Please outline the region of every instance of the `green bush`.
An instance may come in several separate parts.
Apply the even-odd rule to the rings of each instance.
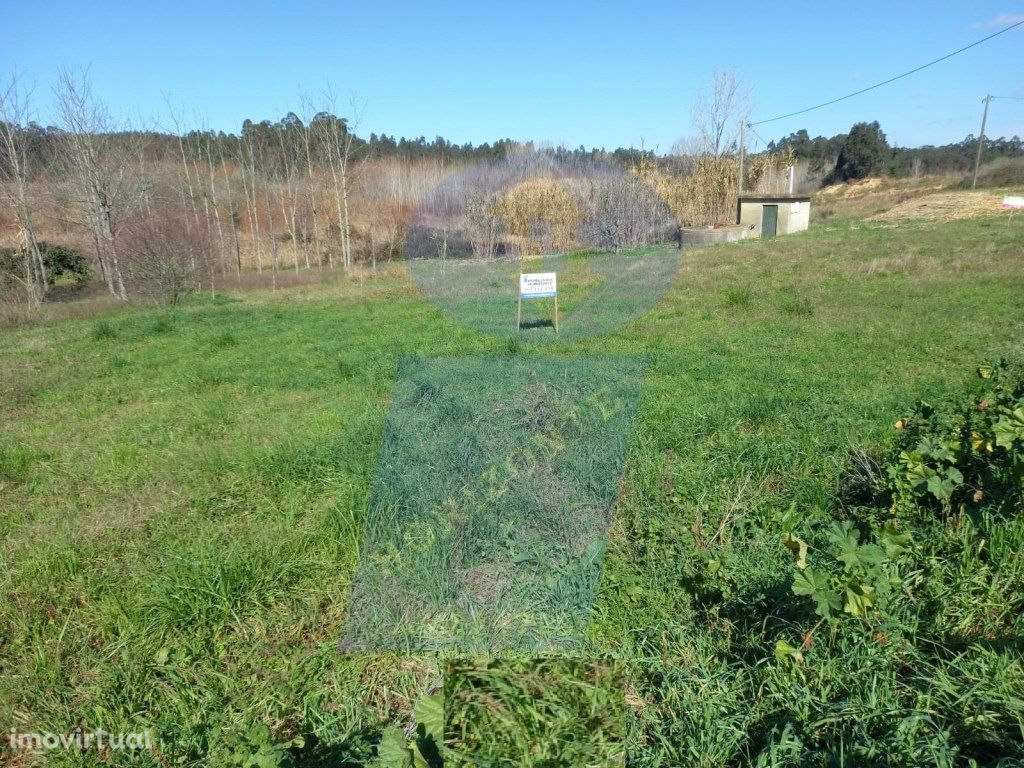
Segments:
[[[895,423],[899,435],[880,467],[859,452],[852,457],[846,476],[864,478],[863,488],[872,487],[873,493],[860,495],[860,504],[842,511],[856,518],[833,522],[810,544],[790,529],[782,544],[793,552],[796,568],[791,591],[811,599],[816,614],[835,623],[843,614],[867,621],[890,615],[888,598],[906,588],[907,559],[915,561],[918,569],[927,567],[927,557],[911,545],[912,539],[941,541],[947,537],[934,526],[954,513],[971,513],[980,518],[1024,507],[1024,378],[1009,363],[1002,361],[977,369],[982,385],[937,406],[918,401],[910,416]]]
[[[76,250],[59,245],[40,241],[38,244],[41,252],[49,281],[53,283],[64,277],[68,277],[76,284],[82,284],[89,278],[89,265],[84,256]],[[11,249],[0,249],[0,272],[21,276],[25,268],[25,252]]]
[[[54,282],[62,277],[67,277],[77,284],[83,284],[88,278],[90,272],[88,262],[81,253],[73,249],[51,243],[39,242],[49,279]]]
[[[793,613],[772,632],[777,675],[767,675],[761,685],[777,692],[781,704],[776,723],[786,723],[759,756],[758,765],[897,765],[988,766],[1021,765],[1024,758],[1024,671],[1019,650],[1024,630],[1024,520],[1021,511],[1021,457],[1024,446],[1024,389],[1019,371],[1002,361],[979,369],[980,383],[935,407],[918,402],[909,418],[898,420],[894,444],[876,460],[863,451],[855,451],[839,491],[853,478],[856,500],[837,498],[836,522],[798,514],[796,503],[781,518],[784,545],[792,554],[790,591],[801,598],[801,613]],[[813,754],[817,760],[779,763],[778,757]]]
[[[849,521],[831,523],[826,536],[830,548],[821,552],[821,559],[826,565],[815,567],[806,567],[807,544],[791,534],[784,539],[784,545],[795,552],[798,569],[792,587],[793,593],[810,597],[815,605],[815,612],[824,619],[836,619],[839,610],[854,617],[867,620],[873,617],[875,607],[884,611],[892,594],[900,589],[903,583],[897,569],[897,558],[908,549],[911,535],[898,532],[894,522],[889,521],[875,537],[875,541],[860,542],[861,532]]]
[[[938,406],[918,401],[909,417],[899,420],[895,426],[900,433],[887,466],[888,489],[892,495],[892,510],[899,515],[923,508],[946,514],[996,504],[1019,509],[1024,499],[1024,379],[1004,359],[995,364],[979,368],[978,373],[983,383],[982,389]]]

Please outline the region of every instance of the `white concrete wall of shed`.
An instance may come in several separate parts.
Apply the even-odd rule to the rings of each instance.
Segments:
[[[779,203],[779,219],[778,234],[790,234],[808,229],[810,202]]]
[[[740,203],[740,218],[739,223],[747,228],[746,237],[761,237],[761,231],[764,205],[778,205],[778,217],[776,231],[778,235],[789,234],[808,229],[809,221],[810,203],[806,201],[795,201],[791,202],[783,200],[776,203],[745,201]]]
[[[740,202],[740,217],[739,224],[746,228],[746,238],[759,238],[761,235],[763,208],[761,203]]]

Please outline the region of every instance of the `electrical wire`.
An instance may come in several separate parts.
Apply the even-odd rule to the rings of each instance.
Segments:
[[[1024,24],[1024,19],[1007,27],[948,54],[908,71],[860,90],[820,104],[797,111],[771,118],[750,123],[749,125],[760,125],[799,115],[831,105],[862,94],[913,74],[950,58],[1007,32]]]
[[[762,143],[767,147],[769,142],[765,141],[763,137],[761,137],[753,127],[754,124],[748,123],[747,126]]]

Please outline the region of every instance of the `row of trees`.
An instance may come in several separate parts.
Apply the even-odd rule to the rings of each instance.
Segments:
[[[86,78],[65,70],[54,89],[54,125],[42,126],[34,117],[28,93],[14,77],[0,98],[0,179],[15,236],[0,235],[14,246],[0,280],[16,281],[31,304],[39,306],[53,283],[39,241],[42,236],[90,254],[95,272],[111,295],[125,301],[134,290],[152,290],[171,299],[203,282],[213,288],[224,275],[270,271],[272,285],[283,270],[350,268],[362,260],[375,269],[378,259],[390,259],[402,251],[406,231],[427,195],[464,166],[492,164],[514,156],[543,156],[561,164],[602,161],[623,167],[653,155],[637,150],[604,151],[514,144],[510,139],[477,146],[372,135],[366,141],[355,134],[361,105],[354,101],[347,105],[351,118],[339,117],[333,95],[301,98],[301,109],[277,121],[245,121],[237,134],[187,128],[183,115],[172,113],[173,131],[138,130],[118,120],[93,92]]]
[[[611,248],[646,241],[663,229],[659,218],[666,204],[679,225],[730,224],[742,171],[744,191],[781,191],[789,164],[802,160],[825,169],[838,181],[886,171],[911,160],[922,173],[949,162],[967,168],[974,140],[943,148],[892,149],[877,123],[856,125],[848,134],[825,139],[800,130],[741,163],[741,127],[749,117],[749,89],[734,72],[717,72],[693,106],[693,133],[664,157],[644,149],[599,150],[517,144],[507,139],[475,146],[445,141],[356,135],[362,105],[354,101],[344,106],[350,117],[341,117],[333,94],[300,98],[300,108],[278,121],[245,121],[237,134],[189,129],[183,116],[173,115],[173,131],[138,130],[116,119],[81,76],[65,71],[56,83],[52,126],[35,120],[28,94],[13,77],[0,96],[0,238],[12,249],[0,272],[0,292],[5,281],[38,307],[54,282],[41,239],[90,254],[94,271],[110,294],[124,301],[133,291],[158,286],[168,296],[245,271],[269,272],[272,285],[284,270],[352,268],[360,261],[373,267],[404,252],[419,214],[463,217],[476,254],[493,254],[502,248],[549,249],[570,241]],[[987,155],[1021,155],[1020,140],[989,140]],[[571,207],[559,189],[575,174]],[[557,217],[573,210],[571,228]],[[447,225],[442,225],[442,251],[447,251]],[[509,197],[508,192],[528,179],[534,181]],[[534,218],[529,224],[518,221],[524,211]],[[472,184],[463,171],[474,168]]]
[[[213,285],[215,277],[252,266],[260,273],[269,268],[275,278],[282,269],[352,267],[355,261],[352,202],[355,179],[369,155],[369,143],[358,140],[346,118],[335,116],[330,94],[306,122],[291,114],[278,123],[246,121],[239,135],[180,130],[181,120],[175,116],[175,134],[133,130],[118,121],[92,91],[87,79],[65,70],[54,90],[57,126],[42,128],[32,118],[29,94],[14,77],[0,94],[0,184],[15,231],[16,270],[8,269],[4,275],[20,284],[30,303],[38,307],[52,284],[39,243],[41,228],[91,253],[96,272],[113,296],[126,301],[131,285],[176,283],[171,292],[175,296],[199,275]],[[391,256],[399,240],[396,226],[383,245]],[[378,228],[370,228],[372,258],[376,259]]]
[[[91,238],[98,268],[111,293],[124,300],[127,296],[117,239],[122,216],[131,213],[136,199],[137,179],[129,163],[118,159],[131,155],[137,136],[130,134],[117,135],[94,128],[109,128],[109,116],[101,104],[92,99],[87,84],[78,82],[65,73],[56,92],[59,117],[66,128],[62,133],[62,140],[49,147],[48,164],[62,172],[51,190],[55,207],[67,221],[76,222]],[[38,305],[50,287],[50,278],[38,236],[39,216],[33,185],[38,179],[38,156],[33,150],[32,137],[20,129],[30,108],[28,96],[18,86],[17,80],[12,78],[0,101],[0,138],[2,142],[2,185],[16,226],[18,251],[22,254],[23,273],[19,278],[31,303]],[[114,141],[118,144],[115,152],[108,144]]]
[[[881,174],[899,177],[912,177],[937,174],[966,173],[973,167],[978,145],[977,136],[969,135],[961,141],[939,146],[928,145],[914,148],[890,146],[884,133],[877,121],[856,123],[848,133],[838,134],[829,138],[822,136],[811,138],[807,130],[802,129],[768,145],[769,151],[792,150],[796,159],[807,162],[811,171],[825,176],[825,181],[848,181]],[[1024,141],[1015,135],[1011,138],[985,138],[983,162],[1024,157]]]

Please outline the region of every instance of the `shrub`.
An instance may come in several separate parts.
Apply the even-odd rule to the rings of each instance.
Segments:
[[[579,199],[582,215],[577,228],[577,239],[580,244],[597,248],[617,251],[624,247],[641,247],[668,240],[676,230],[675,220],[666,203],[636,173],[632,175],[605,180],[594,180],[576,185],[575,191]]]
[[[74,249],[59,245],[40,241],[39,245],[42,253],[49,280],[53,282],[63,277],[68,277],[76,284],[81,285],[87,281],[90,273],[88,262],[82,254]]]
[[[512,240],[518,244],[522,253],[528,255],[566,250],[573,245],[573,233],[582,216],[579,204],[562,181],[551,178],[537,178],[524,181],[511,189],[494,207],[494,212],[504,223]]]
[[[809,597],[814,603],[816,613],[825,619],[835,620],[840,611],[863,620],[871,619],[876,609],[885,611],[892,595],[902,587],[903,582],[897,567],[897,559],[908,547],[910,535],[899,532],[892,521],[887,521],[879,532],[872,532],[874,540],[861,541],[862,533],[851,521],[833,522],[826,532],[828,548],[819,551],[815,568],[806,564],[808,544],[790,533],[784,540],[784,545],[795,553],[798,570],[791,589],[795,594]]]
[[[894,512],[908,512],[923,508],[943,513],[974,508],[984,504],[1006,504],[1019,508],[1024,501],[1024,378],[1003,359],[996,364],[979,368],[978,374],[983,383],[982,391],[965,395],[937,406],[918,401],[909,416],[895,423],[899,434],[887,467]]]
[[[834,622],[844,614],[867,621],[887,614],[889,600],[904,584],[901,562],[906,557],[916,558],[916,569],[930,567],[927,555],[911,549],[911,528],[924,539],[935,537],[934,514],[922,516],[922,511],[947,515],[954,511],[984,511],[984,515],[1007,510],[1018,512],[1024,507],[1024,377],[1004,360],[977,369],[983,385],[936,407],[918,401],[911,415],[895,423],[899,434],[887,457],[879,463],[862,451],[854,451],[849,467],[841,473],[836,495],[841,509],[861,520],[859,524],[850,519],[828,525],[816,548],[798,536],[790,525],[782,544],[793,552],[796,568],[792,591],[813,601],[815,613]]]
[[[199,289],[201,272],[212,272],[212,244],[209,231],[195,222],[189,222],[186,212],[166,211],[136,220],[127,229],[124,248],[127,264],[127,275],[138,291],[163,304],[175,304],[186,294]]]
[[[45,269],[47,286],[51,288],[64,278],[71,278],[63,287],[77,289],[87,282],[90,270],[87,260],[77,250],[39,240],[38,244]],[[24,249],[0,248],[0,300],[15,300],[11,303],[21,302],[25,294],[25,275],[28,264],[27,258],[28,252]],[[45,298],[45,289],[37,269],[33,269],[32,280],[36,289],[35,300],[39,301]]]
[[[76,283],[80,284],[86,281],[89,275],[89,266],[86,259],[76,250],[60,245],[39,241],[38,245],[41,253],[49,282],[53,282],[67,275]],[[0,250],[0,271],[19,276],[24,272],[24,251],[5,248]]]
[[[1000,158],[981,167],[978,174],[977,187],[1012,187],[1024,185],[1024,157],[1016,158]],[[973,174],[969,173],[961,181],[958,186],[963,189],[973,189]]]

